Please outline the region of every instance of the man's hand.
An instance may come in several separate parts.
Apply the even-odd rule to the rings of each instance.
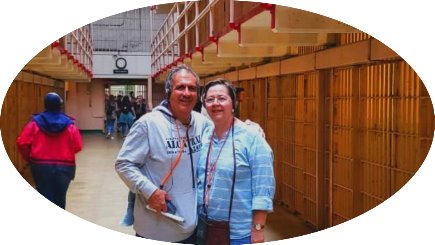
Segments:
[[[244,123],[249,126],[257,130],[262,137],[265,138],[265,134],[264,131],[259,124],[252,121],[248,119],[246,119]]]
[[[160,214],[160,212],[167,212],[166,200],[170,200],[169,195],[164,191],[160,189],[157,189],[150,197],[148,201],[148,205],[152,208],[155,209],[158,214]]]

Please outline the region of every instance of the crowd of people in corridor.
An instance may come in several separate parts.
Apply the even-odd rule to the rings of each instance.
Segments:
[[[104,129],[106,134],[106,138],[110,139],[114,139],[116,132],[120,132],[122,137],[125,138],[134,121],[138,119],[147,112],[147,107],[144,99],[142,95],[135,97],[132,91],[129,96],[127,95],[124,96],[122,95],[115,96],[111,94],[110,95],[106,94],[105,105],[105,125]]]

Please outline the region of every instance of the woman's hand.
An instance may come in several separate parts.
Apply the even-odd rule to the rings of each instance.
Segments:
[[[264,229],[258,230],[256,230],[253,226],[251,234],[251,242],[254,243],[261,243],[265,242],[265,238]]]
[[[265,242],[265,227],[267,216],[267,211],[261,210],[255,210],[253,211],[253,215],[252,222],[253,220],[253,225],[251,229],[251,242],[254,243],[261,243]],[[257,227],[258,229],[255,228]]]

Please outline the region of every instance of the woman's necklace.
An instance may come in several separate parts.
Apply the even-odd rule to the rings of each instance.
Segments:
[[[220,148],[217,156],[214,162],[211,161],[213,140],[213,136],[217,136],[215,130],[214,130],[212,135],[210,139],[209,150],[209,154],[210,158],[208,160],[208,166],[206,170],[207,174],[207,181],[204,196],[205,194],[205,206],[208,207],[210,194],[212,184],[216,171],[217,167],[217,163],[220,155],[229,136],[229,131],[231,130],[228,130],[223,143]]]

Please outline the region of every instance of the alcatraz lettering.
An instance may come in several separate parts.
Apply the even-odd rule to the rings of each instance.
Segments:
[[[166,139],[167,154],[178,154],[180,147],[180,143],[178,139],[179,138],[170,138]],[[193,153],[200,151],[201,147],[201,138],[199,135],[193,137],[189,139],[191,148]],[[184,142],[184,148],[183,153],[187,153],[189,149],[189,145],[185,137],[181,137]]]

